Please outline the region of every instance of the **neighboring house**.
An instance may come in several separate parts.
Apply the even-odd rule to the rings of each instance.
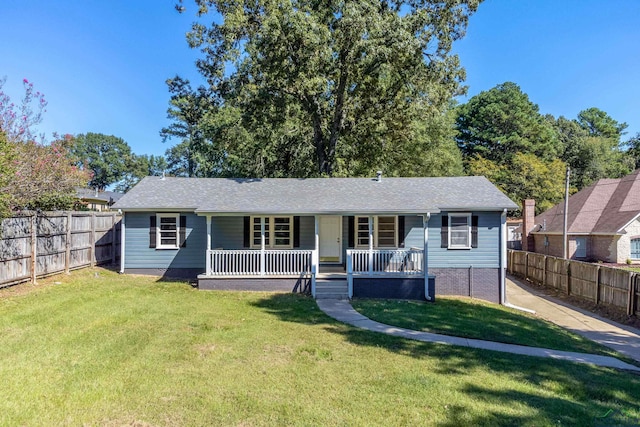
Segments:
[[[567,228],[569,258],[580,260],[596,260],[613,263],[640,262],[640,169],[620,179],[602,179],[569,197]],[[564,203],[560,203],[529,221],[525,229],[530,230],[527,250],[554,256],[562,257],[563,244]],[[533,204],[527,208],[529,217],[533,216]]]
[[[86,204],[89,210],[98,211],[106,211],[110,210],[111,206],[121,198],[124,194],[108,191],[101,191],[85,188],[79,188],[77,191],[77,198],[82,202]]]
[[[522,238],[522,218],[513,218],[511,219],[507,219],[506,225],[507,227],[507,249],[522,250],[522,243],[521,245]]]
[[[306,278],[313,296],[328,295],[415,298],[431,298],[435,279],[435,294],[469,295],[495,302],[503,301],[506,260],[506,211],[518,207],[484,177],[428,178],[383,178],[379,178],[247,179],[146,177],[112,207],[123,211],[121,272],[198,278],[199,287],[205,289],[292,289]]]

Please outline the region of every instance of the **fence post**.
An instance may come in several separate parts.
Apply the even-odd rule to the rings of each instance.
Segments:
[[[547,286],[546,274],[546,270],[547,256],[543,256],[542,276],[542,278],[541,282],[542,286]]]
[[[95,217],[95,212],[92,212],[90,218],[90,225],[91,229],[90,238],[90,246],[91,244],[90,253],[90,266],[94,268],[96,261],[96,236],[95,232],[96,224]]]
[[[36,222],[37,218],[37,214],[34,210],[30,219],[31,245],[31,283],[36,285],[37,281],[37,226]]]
[[[596,287],[595,288],[595,297],[594,299],[597,306],[600,302],[600,289],[601,275],[600,266],[597,266],[595,274]]]
[[[627,315],[633,315],[635,310],[634,309],[635,289],[634,282],[635,282],[634,278],[635,274],[631,272],[629,273],[628,286],[628,298],[627,311]]]
[[[571,270],[571,265],[572,265],[571,261],[564,260],[567,262],[567,295],[571,295],[571,283],[572,279]]]
[[[525,281],[529,279],[528,274],[528,252],[525,252],[524,257],[524,279]]]
[[[117,233],[116,226],[116,214],[114,211],[112,214],[111,235],[111,245],[112,265],[115,265],[116,261],[116,237]]]
[[[72,233],[71,232],[72,213],[67,211],[67,221],[66,225],[67,227],[66,231],[65,254],[65,273],[69,273],[70,271],[71,244]]]

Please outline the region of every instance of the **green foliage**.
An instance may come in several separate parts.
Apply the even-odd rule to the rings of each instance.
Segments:
[[[113,189],[117,192],[125,193],[146,176],[158,176],[163,174],[167,168],[167,162],[164,157],[151,155],[140,155],[132,154],[128,160],[126,166],[126,170],[122,178]]]
[[[82,134],[77,135],[74,142],[70,147],[69,154],[79,168],[84,168],[92,172],[92,176],[88,183],[89,187],[103,190],[110,185],[116,183],[124,178],[130,166],[135,161],[129,145],[122,139],[114,136],[95,133]]]
[[[501,164],[491,160],[478,156],[468,162],[469,171],[471,175],[480,175],[485,176],[513,200],[517,202],[527,198],[532,198],[536,200],[536,213],[540,213],[558,203],[564,196],[566,164],[559,159],[543,160],[532,154],[515,153],[509,163]]]
[[[581,127],[587,131],[590,136],[602,137],[610,139],[614,141],[616,145],[620,142],[620,139],[628,125],[625,123],[620,123],[613,119],[605,112],[597,108],[593,107],[582,111],[578,114],[577,122]]]
[[[11,204],[11,195],[9,188],[15,175],[16,165],[16,157],[15,148],[13,144],[9,142],[4,132],[0,131],[0,219],[9,216]]]
[[[638,133],[623,144],[626,149],[627,147],[627,155],[631,158],[634,163],[634,169],[640,168],[640,133]]]
[[[619,142],[622,130],[626,127],[626,124],[620,124],[602,111],[595,108],[591,108],[580,112],[577,120],[569,120],[561,116],[557,120],[552,117],[546,118],[554,127],[563,147],[561,158],[571,167],[571,185],[578,190],[590,185],[601,178],[619,178],[631,172],[634,168],[634,160],[629,154],[622,151]]]
[[[451,132],[446,113],[450,99],[464,91],[460,84],[465,76],[456,56],[450,54],[452,43],[464,35],[469,15],[477,9],[479,1],[390,1],[329,2],[217,1],[197,1],[199,17],[213,9],[221,19],[208,27],[197,22],[186,38],[192,47],[201,49],[204,55],[197,64],[209,86],[192,90],[187,82],[178,78],[168,81],[172,95],[170,114],[175,126],[163,130],[164,135],[177,136],[187,141],[187,175],[198,175],[193,163],[196,155],[202,156],[211,168],[200,173],[207,176],[346,176],[369,175],[382,168],[388,174],[453,174],[460,170],[459,157],[442,136]]]
[[[506,82],[472,97],[467,103],[460,106],[456,123],[458,132],[456,139],[465,159],[469,160],[477,156],[502,164],[507,164],[515,153],[530,153],[548,161],[560,154],[561,147],[553,129],[540,113],[537,105],[531,102],[516,83]]]

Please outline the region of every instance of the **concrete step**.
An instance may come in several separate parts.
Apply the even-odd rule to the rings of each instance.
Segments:
[[[344,300],[348,299],[348,285],[346,280],[316,280],[316,299],[339,299]]]

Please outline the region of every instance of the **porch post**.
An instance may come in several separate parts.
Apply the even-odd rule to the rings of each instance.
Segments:
[[[265,234],[265,218],[264,216],[260,218],[261,222],[260,221],[261,229],[261,242],[260,263],[260,275],[263,276],[265,275],[265,241],[266,243]]]
[[[211,256],[210,252],[211,248],[211,215],[207,215],[206,218],[207,238],[206,245],[207,243],[206,262],[206,275],[210,275],[211,273]]]
[[[432,297],[429,293],[429,282],[428,259],[428,224],[430,217],[430,213],[423,214],[423,228],[424,238],[423,261],[424,284],[425,286],[425,298],[428,300],[432,300]]]
[[[374,218],[370,215],[368,218],[369,245],[368,260],[368,272],[370,276],[373,274],[373,237],[374,239],[373,230],[373,224]]]
[[[311,279],[312,281],[311,286],[312,284],[312,295],[315,299],[316,293],[316,275],[319,271],[319,216],[315,214],[314,219],[314,226],[315,240],[314,246],[315,250],[312,256],[312,269],[311,271],[312,275]]]

